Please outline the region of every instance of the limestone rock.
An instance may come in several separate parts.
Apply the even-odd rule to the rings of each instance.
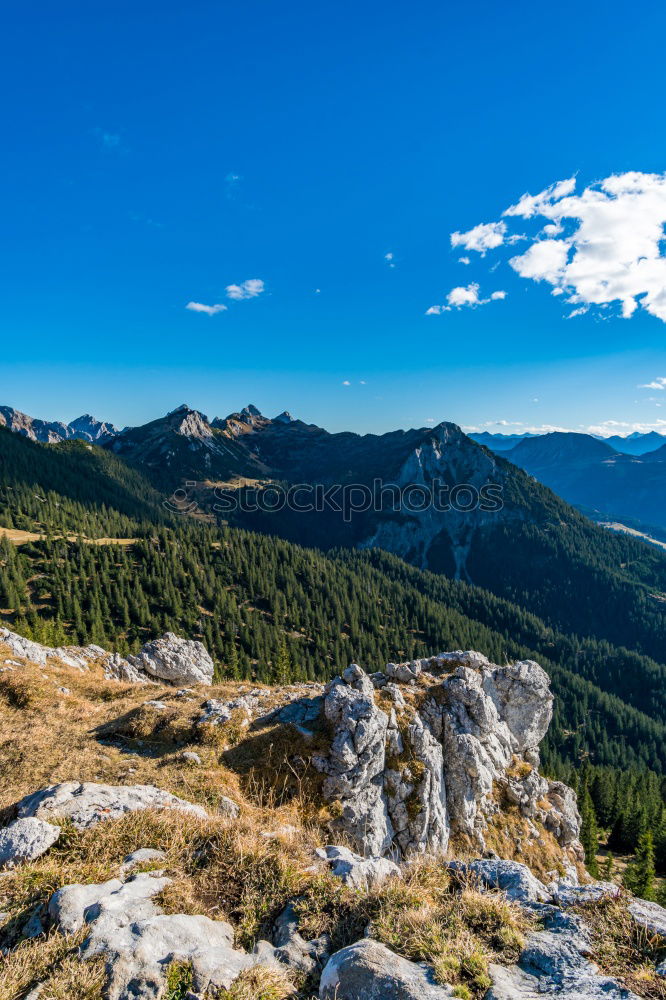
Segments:
[[[127,661],[139,671],[172,684],[194,684],[211,685],[215,666],[204,645],[200,642],[181,638],[168,631],[162,637],[145,644],[137,655],[127,657]]]
[[[256,959],[233,948],[233,929],[229,924],[200,916],[162,914],[152,899],[169,884],[168,880],[147,872],[124,883],[114,880],[98,885],[66,886],[56,892],[49,902],[49,914],[61,933],[70,934],[88,924],[89,932],[79,952],[83,960],[97,956],[104,956],[108,975],[106,991],[109,1000],[146,1000],[163,995],[169,963],[176,961],[192,963],[195,992],[228,988],[241,971],[256,963]]]
[[[652,934],[657,934],[666,939],[666,909],[656,903],[637,898],[635,898],[628,904],[628,910],[635,922],[645,928]]]
[[[221,795],[218,800],[217,808],[219,813],[224,816],[234,819],[238,818],[241,810],[239,804],[227,796]]]
[[[0,831],[0,869],[15,867],[22,862],[34,860],[44,854],[59,838],[62,829],[40,819],[28,817],[18,819]]]
[[[325,717],[333,729],[334,735],[328,757],[318,756],[313,758],[314,765],[327,776],[323,785],[324,798],[328,801],[334,800],[339,806],[340,814],[331,824],[332,830],[340,830],[348,836],[354,846],[365,854],[381,855],[388,849],[393,838],[393,830],[388,815],[386,798],[383,787],[383,778],[388,717],[374,702],[374,687],[367,676],[357,667],[358,674],[349,675],[349,680],[338,678],[327,685],[324,706]]]
[[[330,942],[326,935],[310,941],[305,941],[298,929],[298,919],[293,903],[289,903],[276,920],[272,929],[272,943],[263,940],[258,942],[253,951],[253,957],[263,964],[279,963],[308,974],[321,967],[328,956]]]
[[[105,819],[115,819],[129,812],[145,809],[174,809],[204,818],[208,815],[202,807],[188,802],[151,785],[115,786],[93,783],[64,782],[36,792],[22,799],[17,805],[18,818],[33,817],[40,819],[69,819],[77,829],[86,829]]]
[[[166,860],[166,854],[160,850],[149,848],[140,848],[125,857],[120,869],[122,874],[127,874],[133,871],[133,869],[142,864],[155,861],[160,862]]]
[[[486,887],[503,891],[509,899],[519,902],[545,902],[550,900],[551,895],[547,888],[535,877],[527,866],[517,862],[499,859],[482,859],[467,863],[459,861],[444,862],[445,866],[450,870],[465,876],[471,876],[479,881]]]
[[[565,847],[578,842],[581,825],[581,819],[577,805],[576,794],[570,787],[559,781],[549,781],[546,797],[551,809],[546,810],[543,821],[546,828],[552,832],[560,844]]]
[[[554,902],[560,907],[565,909],[574,906],[598,902],[608,898],[617,897],[621,891],[618,885],[612,882],[599,881],[590,884],[574,886],[566,883],[560,883],[554,893]]]
[[[392,1000],[444,1000],[455,995],[450,987],[436,984],[432,970],[425,965],[412,962],[394,953],[383,944],[367,938],[337,952],[329,960],[321,976],[319,991],[320,1000]]]
[[[597,967],[589,960],[590,948],[588,930],[581,919],[562,912],[555,907],[531,904],[544,925],[542,930],[530,934],[517,965],[507,968],[491,964],[490,971],[493,984],[485,996],[485,1000],[532,1000],[543,995],[556,997],[560,1000],[639,1000],[636,996],[610,977],[599,975]]]
[[[396,863],[386,858],[377,857],[363,858],[353,852],[346,847],[329,845],[323,848],[318,848],[315,853],[321,858],[326,860],[333,875],[340,878],[343,882],[357,889],[366,889],[375,887],[381,884],[390,877],[402,878],[401,870]]]
[[[403,752],[390,760],[384,775],[384,782],[389,815],[394,831],[395,841],[404,855],[421,852],[437,853],[446,851],[449,838],[449,827],[444,776],[443,748],[426,727],[417,714],[401,738]]]
[[[434,853],[445,851],[451,831],[465,836],[484,851],[487,823],[499,809],[501,796],[517,807],[537,838],[536,822],[542,822],[568,853],[569,860],[581,860],[580,821],[574,792],[559,782],[550,782],[539,774],[539,745],[551,720],[553,699],[547,675],[536,662],[527,659],[500,668],[475,651],[458,651],[401,664],[389,664],[384,672],[367,676],[356,663],[325,688],[324,715],[334,734],[329,753],[315,756],[312,763],[327,776],[322,791],[335,817],[329,828],[348,837],[353,849],[362,855]],[[393,706],[387,715],[383,709],[389,701]]]

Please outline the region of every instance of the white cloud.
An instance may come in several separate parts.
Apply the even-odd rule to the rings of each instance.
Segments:
[[[463,306],[476,306],[482,302],[479,297],[479,285],[476,283],[471,283],[467,286],[458,286],[452,289],[447,296],[447,302],[449,306],[453,306],[459,308]]]
[[[543,219],[545,224],[525,252],[510,259],[509,264],[522,278],[550,284],[554,293],[576,308],[568,316],[575,316],[590,308],[605,310],[616,304],[624,318],[629,318],[640,308],[666,323],[666,174],[653,174],[631,171],[607,177],[575,194],[576,181],[574,177],[555,183],[537,195],[525,194],[502,214],[504,218]],[[480,225],[465,234],[455,233],[450,237],[454,245],[470,243],[484,251],[512,241],[504,222]]]
[[[206,314],[212,316],[223,311],[226,311],[228,307],[226,305],[217,303],[218,304],[209,305],[192,301],[186,304],[186,309],[194,312]]]
[[[343,386],[350,386],[351,384],[350,380],[344,380],[342,383]]]
[[[575,189],[577,178],[573,177],[562,181],[556,182],[535,196],[524,194],[516,205],[511,206],[503,212],[504,217],[518,216],[528,218],[538,215],[548,215],[546,209],[556,201],[570,195]]]
[[[394,252],[388,252],[384,254],[384,258],[389,268],[395,268]]]
[[[450,311],[454,308],[459,309],[463,307],[475,307],[506,298],[507,293],[502,290],[495,291],[487,298],[479,298],[479,284],[471,283],[467,286],[458,286],[451,289],[446,298],[446,305],[433,305],[426,311],[426,315],[440,315],[444,312]]]
[[[460,263],[467,266],[471,264],[471,261],[469,257],[465,256],[458,258],[459,263]]]
[[[666,390],[666,377],[659,377],[651,382],[637,386],[640,388],[643,388],[657,390]]]
[[[233,284],[226,286],[225,290],[228,298],[238,301],[249,299],[259,296],[264,290],[265,286],[263,280],[256,278],[244,280],[241,284]]]
[[[505,223],[500,221],[486,224],[480,224],[466,232],[455,232],[450,235],[451,247],[461,246],[468,250],[479,252],[483,257],[488,250],[497,248],[503,244],[507,228]]]

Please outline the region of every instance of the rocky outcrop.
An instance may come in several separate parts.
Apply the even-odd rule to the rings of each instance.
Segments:
[[[173,809],[204,818],[208,815],[202,807],[188,802],[154,786],[149,785],[115,786],[85,782],[65,782],[36,792],[19,801],[16,807],[18,818],[34,817],[40,820],[67,819],[79,830],[87,829],[104,820],[118,818],[130,812],[147,809]]]
[[[654,902],[636,898],[631,901],[628,906],[628,910],[635,922],[646,929],[650,934],[659,936],[666,939],[666,909],[658,904]]]
[[[56,647],[49,647],[25,638],[5,628],[0,628],[0,641],[8,647],[13,655],[20,657],[40,666],[45,666],[49,660],[57,660],[68,666],[81,670],[89,669],[93,663],[101,663],[106,677],[133,683],[153,683],[159,681],[165,684],[181,685],[188,684],[210,685],[213,679],[214,663],[203,644],[197,641],[184,639],[168,631],[161,637],[145,644],[137,654],[123,658],[117,653],[111,654],[97,645]]]
[[[85,647],[70,646],[64,647],[48,647],[28,639],[5,628],[0,628],[0,642],[8,646],[13,655],[20,657],[40,666],[46,666],[48,659],[56,659],[71,667],[81,670],[87,669],[92,661],[108,656],[107,652],[100,647],[92,644]]]
[[[328,685],[324,706],[325,717],[334,732],[328,756],[315,756],[313,763],[326,776],[323,786],[325,800],[335,804],[337,814],[331,824],[331,829],[343,832],[361,848],[363,854],[382,855],[393,843],[394,831],[388,815],[387,798],[384,789],[385,754],[389,716],[375,704],[373,684],[359,667],[353,665],[345,671],[343,678],[338,678]]]
[[[310,975],[321,969],[329,954],[330,948],[330,940],[326,934],[306,942],[300,933],[297,914],[293,903],[289,903],[275,921],[271,930],[271,942],[264,940],[259,941],[253,951],[253,956],[258,963],[268,965],[277,963]]]
[[[386,670],[369,675],[354,664],[325,689],[324,714],[333,734],[329,753],[317,755],[312,762],[326,776],[322,790],[333,815],[331,830],[343,833],[360,854],[402,856],[445,851],[451,833],[464,835],[481,850],[485,848],[484,834],[490,818],[499,811],[502,801],[516,807],[527,821],[540,823],[553,834],[571,860],[581,860],[579,840],[580,820],[573,791],[559,782],[550,782],[539,774],[539,745],[551,721],[553,700],[547,675],[537,663],[527,660],[501,667],[490,663],[481,653],[458,651],[407,663],[387,665]]]
[[[319,994],[320,1000],[386,1000],[444,1000],[455,995],[449,986],[437,985],[431,969],[424,965],[409,961],[378,942],[367,938],[335,953],[329,960],[321,976]]]
[[[61,832],[60,828],[37,818],[31,817],[18,819],[0,831],[0,869],[15,867],[23,862],[35,860],[47,851],[58,839]]]

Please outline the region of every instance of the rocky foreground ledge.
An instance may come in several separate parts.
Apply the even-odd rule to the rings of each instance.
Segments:
[[[569,787],[539,775],[539,745],[551,720],[553,700],[546,673],[532,660],[497,667],[479,653],[455,651],[367,673],[354,664],[328,684],[276,689],[238,687],[231,698],[197,694],[198,684],[138,704],[135,713],[162,718],[179,705],[179,732],[193,749],[169,751],[214,783],[224,761],[246,773],[253,748],[274,739],[288,748],[284,771],[307,765],[317,776],[318,823],[281,808],[259,807],[241,781],[233,801],[199,779],[197,800],[159,788],[162,762],[158,726],[149,738],[154,784],[114,784],[75,779],[33,790],[5,810],[0,844],[0,917],[0,999],[65,997],[69,1000],[280,1000],[290,997],[326,1000],[532,1000],[544,996],[570,1000],[625,1000],[666,996],[655,968],[666,954],[666,911],[655,904],[630,899],[613,883],[591,882],[584,871],[575,794]],[[75,687],[77,671],[113,677],[104,650],[35,650],[0,635],[11,655],[0,666],[13,669],[13,691],[26,664],[69,663]],[[600,946],[598,913],[642,949],[630,985],[608,961],[609,948]],[[145,682],[153,658],[174,661],[186,640],[162,639],[144,649],[138,680]],[[69,971],[68,990],[47,971],[54,957]],[[507,836],[513,839],[511,859],[500,857]],[[34,974],[25,974],[26,953],[34,959]],[[52,887],[35,902],[36,885]],[[94,990],[79,985],[97,974]]]

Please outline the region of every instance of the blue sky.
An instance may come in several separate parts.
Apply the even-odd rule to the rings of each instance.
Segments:
[[[578,193],[612,174],[666,172],[663,54],[666,10],[658,3],[618,4],[455,4],[150,2],[38,3],[5,10],[0,52],[4,108],[2,244],[0,249],[2,402],[42,417],[69,419],[86,410],[120,424],[143,422],[185,401],[215,416],[253,401],[269,415],[285,409],[332,429],[375,431],[448,419],[467,425],[549,426],[629,428],[666,423],[666,391],[636,388],[666,377],[666,323],[645,307],[652,286],[639,287],[636,312],[624,320],[618,307],[593,307],[573,318],[547,277],[524,278],[508,263],[514,251],[481,253],[451,246],[451,235],[496,220],[523,195],[575,175]],[[506,298],[425,315],[434,304],[446,305],[451,290],[479,285],[479,300],[498,289]],[[227,306],[213,315],[186,309],[187,303]],[[250,278],[264,283],[258,295],[242,290]]]

